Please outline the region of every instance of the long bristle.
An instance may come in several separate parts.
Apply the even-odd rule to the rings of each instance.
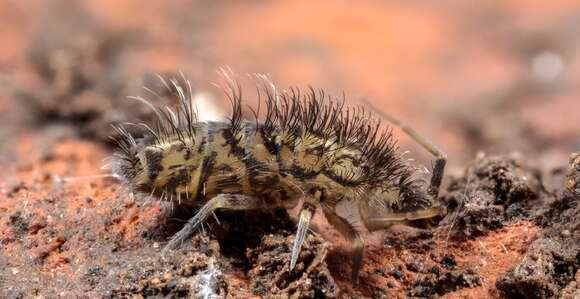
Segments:
[[[254,75],[258,80],[257,95],[260,102],[257,109],[250,109],[254,115],[256,126],[263,136],[272,136],[277,131],[284,131],[285,143],[294,143],[299,139],[309,135],[322,139],[322,149],[319,153],[320,159],[327,159],[342,148],[357,148],[362,153],[359,162],[365,164],[363,179],[367,186],[378,182],[397,181],[394,185],[402,186],[406,190],[413,190],[414,180],[405,160],[398,154],[396,142],[390,129],[383,130],[381,122],[360,106],[346,106],[345,94],[338,98],[332,97],[323,90],[310,87],[303,91],[296,87],[283,90],[279,89],[264,75]],[[181,141],[185,145],[185,139],[195,140],[198,117],[192,102],[192,90],[190,84],[181,73],[181,78],[165,78],[158,76],[165,91],[159,92],[147,89],[158,97],[164,97],[174,104],[174,109],[167,107],[162,109],[142,97],[130,97],[145,104],[153,110],[157,117],[155,125],[138,124],[146,129],[156,145],[172,139]],[[226,98],[230,101],[232,113],[229,118],[229,135],[235,138],[244,126],[242,103],[243,95],[241,86],[230,70],[221,69],[220,73],[225,78],[225,84],[222,88]],[[135,139],[122,128],[116,128],[121,138],[117,141],[125,160],[133,161],[131,148],[137,145]],[[263,120],[259,122],[260,114],[260,106],[262,101],[266,104]],[[352,179],[356,174],[347,172],[343,174],[345,181]]]

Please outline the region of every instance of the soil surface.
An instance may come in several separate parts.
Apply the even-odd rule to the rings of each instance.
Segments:
[[[343,2],[273,1],[238,3],[175,1],[83,1],[3,2],[0,6],[0,167],[0,298],[94,297],[99,298],[404,298],[580,298],[580,133],[578,126],[580,87],[580,39],[576,33],[580,16],[578,1],[533,1],[525,6],[505,1],[492,1],[477,7],[458,1],[427,3],[420,1],[389,2],[361,1],[355,6]],[[318,215],[293,271],[287,269],[296,227],[296,210],[267,213],[221,212],[180,249],[161,255],[162,247],[195,211],[174,207],[132,193],[101,169],[113,151],[111,124],[151,120],[152,114],[146,107],[126,96],[148,96],[142,85],[155,90],[156,74],[183,74],[192,81],[196,94],[204,94],[226,115],[228,103],[210,83],[220,79],[215,72],[221,66],[231,67],[237,74],[267,73],[283,87],[314,85],[340,96],[344,90],[351,105],[366,100],[403,120],[448,152],[449,162],[440,196],[450,212],[436,223],[416,223],[415,227],[399,225],[366,236],[366,251],[358,285],[351,283],[351,247]],[[401,146],[418,167],[428,166],[432,157],[395,128]],[[249,104],[255,103],[251,79],[245,80]]]

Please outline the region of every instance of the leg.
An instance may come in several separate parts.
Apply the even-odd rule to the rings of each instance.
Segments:
[[[207,202],[186,224],[179,232],[175,234],[163,250],[163,253],[176,248],[194,233],[194,232],[215,210],[223,208],[223,209],[236,210],[248,210],[259,209],[263,207],[263,202],[260,200],[249,196],[233,194],[220,194]]]
[[[385,215],[365,215],[365,221],[368,229],[372,231],[386,228],[391,226],[392,224],[397,223],[416,220],[432,218],[441,215],[445,213],[445,209],[441,207],[434,207],[430,208],[427,208],[410,212],[393,213],[389,213]]]
[[[350,223],[345,219],[336,214],[333,207],[323,206],[323,210],[325,217],[330,224],[339,232],[340,232],[347,241],[352,242],[354,249],[353,256],[352,271],[352,275],[351,277],[353,284],[358,285],[358,276],[360,269],[362,265],[362,261],[364,250],[364,242],[358,233]]]
[[[428,192],[434,201],[438,199],[439,190],[442,180],[447,159],[447,155],[436,146],[413,129],[392,116],[376,108],[368,100],[363,100],[373,111],[391,123],[399,127],[407,134],[435,157],[435,162]]]
[[[294,245],[292,251],[290,266],[290,270],[294,269],[301,249],[302,244],[305,239],[308,229],[310,221],[312,218],[316,209],[314,205],[308,203],[304,203],[302,207],[300,212],[298,228],[295,239]]]
[[[380,210],[380,214],[377,214],[377,209],[370,207],[367,201],[360,200],[359,205],[359,212],[366,228],[370,231],[385,229],[397,223],[402,223],[415,220],[430,218],[445,214],[446,210],[444,206],[437,206],[406,212],[396,212],[384,210]]]

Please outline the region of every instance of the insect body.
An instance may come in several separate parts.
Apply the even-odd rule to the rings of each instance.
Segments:
[[[122,128],[116,128],[122,136],[118,141],[121,149],[117,154],[113,171],[122,181],[138,191],[169,199],[180,204],[200,208],[196,214],[169,242],[165,250],[175,248],[186,239],[217,209],[244,210],[265,210],[294,207],[302,202],[297,233],[290,262],[290,269],[294,268],[311,219],[318,207],[332,226],[354,245],[353,277],[356,281],[362,259],[363,241],[359,233],[350,222],[336,213],[336,206],[343,201],[357,201],[362,222],[370,230],[381,229],[394,223],[437,216],[444,211],[436,200],[445,160],[436,165],[436,173],[428,190],[414,174],[415,170],[401,158],[390,131],[380,132],[380,123],[362,109],[344,107],[343,101],[333,101],[323,93],[310,89],[304,95],[297,89],[279,91],[264,79],[260,94],[265,95],[265,116],[263,121],[258,120],[259,111],[254,113],[257,119],[248,121],[242,119],[242,95],[240,85],[228,78],[227,94],[232,103],[232,114],[228,122],[198,122],[191,101],[191,87],[176,80],[163,81],[166,88],[179,102],[177,110],[158,109],[142,98],[137,98],[150,106],[158,116],[158,121],[153,128],[146,124],[140,124],[150,133],[138,141]]]

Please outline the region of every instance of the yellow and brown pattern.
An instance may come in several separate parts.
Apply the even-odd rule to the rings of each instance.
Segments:
[[[398,152],[394,138],[389,130],[381,131],[380,122],[360,107],[346,107],[343,100],[337,100],[310,87],[304,94],[299,89],[279,90],[264,77],[258,90],[266,107],[264,120],[259,120],[258,112],[254,112],[255,120],[242,120],[242,92],[239,84],[226,74],[227,85],[225,91],[232,104],[232,114],[226,122],[199,122],[191,102],[192,89],[185,79],[161,79],[169,95],[179,103],[175,111],[168,107],[159,108],[142,98],[136,98],[152,108],[158,117],[155,124],[140,124],[149,134],[137,140],[121,127],[116,128],[122,137],[118,141],[120,151],[115,154],[114,173],[132,189],[183,205],[201,207],[197,213],[169,243],[165,249],[171,249],[190,236],[215,209],[232,209],[237,210],[291,208],[303,200],[298,231],[290,264],[293,269],[311,217],[319,205],[330,224],[354,244],[353,278],[355,280],[362,261],[363,243],[359,234],[347,220],[336,214],[335,207],[342,201],[358,201],[360,216],[368,230],[380,229],[395,223],[436,216],[442,213],[436,197],[415,174],[415,169],[407,165]],[[431,187],[438,188],[442,167],[437,179],[434,174]]]

